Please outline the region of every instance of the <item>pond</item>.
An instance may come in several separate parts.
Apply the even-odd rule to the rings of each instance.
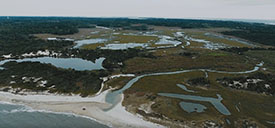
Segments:
[[[179,103],[181,108],[187,112],[189,113],[194,112],[198,112],[199,113],[204,112],[205,108],[206,109],[208,108],[203,105],[195,103],[183,102],[181,102]]]
[[[217,94],[217,97],[219,98],[205,97],[199,96],[187,95],[181,94],[165,93],[158,93],[158,95],[163,96],[174,98],[177,98],[185,100],[199,101],[210,102],[218,111],[224,115],[231,115],[231,113],[229,111],[221,102],[223,98],[222,99],[221,95]]]
[[[102,64],[105,59],[106,58],[99,58],[95,60],[95,62],[90,61],[79,58],[63,58],[45,57],[40,57],[36,58],[32,58],[16,59],[12,59],[0,61],[0,66],[6,63],[11,61],[15,61],[20,63],[21,62],[38,62],[47,64],[51,64],[56,67],[60,68],[69,69],[73,69],[81,71],[88,70],[97,70],[104,69],[104,66],[103,68]],[[2,68],[4,67],[0,67],[0,69]]]

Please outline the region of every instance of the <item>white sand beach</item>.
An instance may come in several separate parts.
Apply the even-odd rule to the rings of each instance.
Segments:
[[[35,110],[46,111],[66,113],[70,113],[91,118],[92,119],[112,127],[122,127],[145,128],[163,127],[163,126],[156,124],[143,120],[141,116],[135,115],[126,111],[121,102],[116,106],[112,109],[108,111],[102,111],[112,105],[105,103],[105,97],[109,90],[106,90],[99,95],[92,97],[83,98],[77,95],[73,96],[53,95],[55,94],[49,95],[17,95],[7,92],[0,92],[0,101],[5,102],[24,105],[28,106]]]

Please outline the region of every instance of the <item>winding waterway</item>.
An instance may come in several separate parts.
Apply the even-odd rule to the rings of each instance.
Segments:
[[[81,126],[88,126],[107,127],[96,122],[82,118],[75,117],[62,114],[46,114],[43,112],[31,112],[23,110],[23,111],[16,112],[12,114],[10,113],[18,110],[18,108],[10,109],[13,106],[0,104],[0,106],[2,113],[2,118],[0,115],[0,118],[7,119],[6,116],[13,116],[8,119],[15,119],[19,113],[23,113],[27,116],[29,114],[33,116],[29,118],[19,118],[22,119],[34,120],[37,118],[44,119],[36,123],[34,122],[30,126],[35,126],[44,122],[44,121],[53,122],[55,127],[65,126],[64,123],[59,123],[63,120],[70,121],[66,123],[66,127]],[[254,72],[258,70],[264,64],[262,63],[255,66],[253,70],[238,72],[232,72],[220,71],[205,69],[200,69],[186,70],[171,72],[166,72],[146,74],[138,76],[129,81],[123,88],[116,91],[110,92],[105,97],[106,102],[112,104],[112,106],[109,110],[115,106],[122,101],[122,95],[124,91],[128,89],[140,79],[144,77],[151,76],[168,75],[173,74],[177,74],[196,71],[214,72],[218,73],[237,74],[242,74]],[[230,115],[230,112],[226,108],[221,102],[222,98],[221,96],[217,94],[218,98],[206,97],[194,96],[190,95],[174,94],[170,94],[167,96],[172,97],[181,98],[186,100],[203,101],[210,102],[217,110],[226,115]],[[195,103],[181,102],[182,108],[189,112],[203,112],[206,108],[205,106]],[[9,61],[15,61],[20,62],[31,61],[28,59],[23,60],[10,60],[0,61],[0,66],[5,63]],[[33,58],[32,62],[50,63],[50,61],[45,62],[38,59]],[[189,90],[183,85],[176,85],[187,91],[192,92],[194,90]],[[8,120],[0,120],[1,124],[14,124],[10,122],[1,122],[2,121],[10,121]],[[53,116],[61,120],[51,120]],[[43,58],[46,59],[54,59],[57,63],[60,59],[55,60],[54,58]],[[101,60],[95,61],[102,63],[104,58],[99,59]],[[10,127],[16,127],[18,126],[4,125]],[[65,68],[63,62],[62,67],[60,68]],[[162,93],[163,96],[168,94]],[[78,63],[78,65],[82,65],[82,63]],[[73,59],[72,62],[76,62]],[[81,67],[80,70],[84,70]],[[58,67],[58,65],[54,65],[56,66]],[[16,106],[19,107],[21,106]]]
[[[106,96],[105,101],[110,104],[112,104],[112,107],[106,111],[108,111],[109,110],[118,104],[122,99],[122,95],[124,91],[128,89],[133,85],[140,79],[144,77],[151,76],[168,75],[174,74],[178,74],[182,73],[198,71],[211,72],[219,73],[232,74],[245,74],[255,72],[259,70],[262,65],[263,67],[264,62],[260,62],[262,63],[256,65],[252,70],[237,72],[233,72],[221,71],[206,69],[200,69],[184,70],[180,71],[168,72],[154,73],[141,75],[136,77],[131,80],[122,88],[116,91],[111,92],[111,90]],[[226,116],[228,114],[225,109],[225,111],[221,112],[220,110],[221,113],[225,113]],[[217,96],[219,97],[218,93]],[[213,103],[212,104],[215,106]]]

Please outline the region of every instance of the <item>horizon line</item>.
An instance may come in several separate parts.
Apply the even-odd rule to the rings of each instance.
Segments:
[[[275,21],[275,19],[260,19],[254,18],[256,19],[244,18],[218,18],[214,17],[216,18],[206,17],[144,17],[140,16],[142,17],[136,16],[62,16],[46,15],[28,15],[30,16],[26,15],[9,15],[11,16],[5,15],[0,15],[0,17],[64,17],[71,18],[69,17],[74,18],[120,18],[137,19],[151,19],[149,18],[156,19],[189,19],[193,20],[191,19],[198,20],[253,20],[270,21]]]
[[[1,17],[33,17],[33,18],[38,17],[43,17],[62,18],[62,17],[65,18],[118,18],[135,19],[145,20],[148,19],[170,19],[187,20],[202,20],[219,21],[227,21],[236,22],[253,23],[260,23],[268,25],[275,25],[275,19],[256,19],[238,18],[210,18],[196,17],[190,18],[192,17],[180,18],[176,18],[170,17],[172,18],[162,17],[142,17],[130,16],[126,17],[112,16],[113,17],[107,16],[96,17],[86,16],[0,16]]]

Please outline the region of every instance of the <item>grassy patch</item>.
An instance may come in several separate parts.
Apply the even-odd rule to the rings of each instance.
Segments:
[[[119,41],[121,43],[152,43],[158,40],[158,37],[156,36],[150,36],[134,35],[125,35],[119,34],[121,35],[116,35],[116,38],[112,41]]]
[[[94,44],[89,44],[81,46],[81,48],[91,50],[93,50],[99,47],[104,47],[105,46],[104,43],[98,43]]]
[[[245,55],[247,55],[251,57],[255,58],[259,61],[264,61],[265,63],[265,65],[263,65],[269,69],[267,70],[271,70],[273,73],[275,70],[275,51],[271,51],[263,50],[264,51],[258,50],[260,51],[251,51],[245,52]]]
[[[39,38],[44,39],[56,37],[70,38],[77,39],[84,39],[88,36],[92,34],[89,34],[94,31],[96,31],[96,29],[92,28],[80,28],[78,33],[67,35],[62,35],[46,34],[35,34],[33,35]]]
[[[132,79],[134,77],[118,77],[120,78],[115,78],[110,80],[105,83],[107,86],[107,87],[111,88],[109,87],[119,89],[123,87],[126,83]]]
[[[175,85],[177,84],[187,82],[188,79],[191,78],[195,78],[199,76],[204,76],[204,73],[202,72],[191,72],[189,73],[179,74],[173,75],[169,75],[153,76],[145,77],[141,79],[135,84],[131,88],[131,90],[135,90],[139,92],[148,92],[153,93],[155,94],[160,92],[175,93],[182,93],[186,92],[180,89],[180,88]],[[194,89],[196,88],[190,87],[190,89]],[[155,87],[152,87],[153,86]]]
[[[254,60],[249,60],[246,58],[242,56],[233,54],[229,56],[219,56],[207,55],[211,53],[207,51],[201,53],[194,58],[184,56],[176,55],[170,55],[168,54],[169,50],[162,50],[162,54],[160,50],[159,52],[158,50],[158,55],[164,54],[162,55],[164,56],[160,56],[154,59],[150,58],[135,58],[127,60],[125,63],[126,66],[124,67],[123,72],[128,73],[136,73],[153,72],[168,71],[172,71],[184,69],[214,69],[224,71],[239,71],[252,70],[257,62],[252,61]],[[179,54],[180,53],[175,53],[177,51],[170,51],[175,54]]]
[[[228,56],[229,54],[228,53],[220,52],[212,52],[207,55],[214,56]]]

